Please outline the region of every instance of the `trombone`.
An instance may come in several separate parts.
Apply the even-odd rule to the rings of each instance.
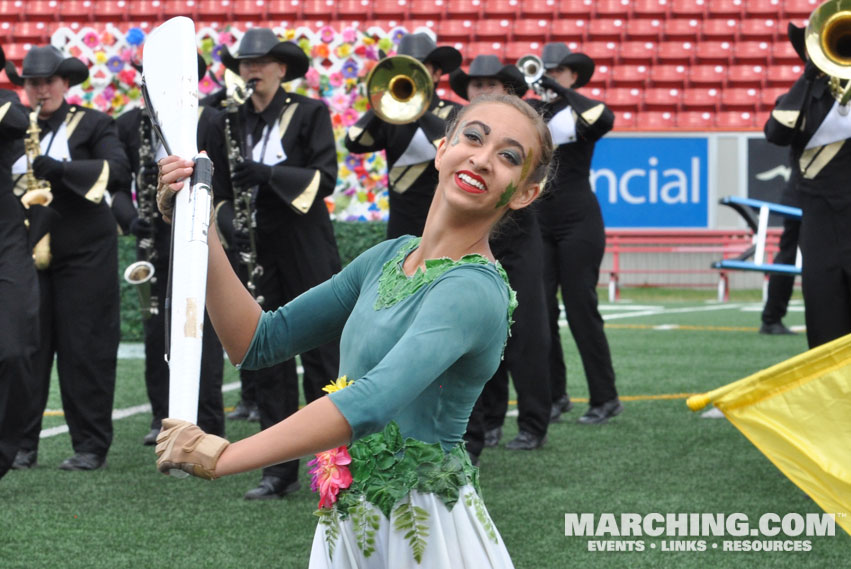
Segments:
[[[851,41],[851,0],[829,0],[818,6],[811,14],[805,32],[805,44],[808,57],[821,71],[828,75],[831,92],[838,102],[840,114],[847,115],[849,110],[848,104],[851,99]]]
[[[390,124],[406,124],[416,121],[428,110],[434,93],[434,86],[432,77],[425,65],[414,58],[406,55],[398,55],[382,59],[370,71],[366,80],[366,93],[371,107],[378,118]]]

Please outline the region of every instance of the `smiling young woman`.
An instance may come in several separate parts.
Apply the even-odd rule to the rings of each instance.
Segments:
[[[422,238],[405,236],[379,244],[358,257],[338,274],[274,312],[263,312],[234,275],[215,234],[211,231],[207,302],[209,314],[230,358],[245,370],[264,367],[334,338],[340,338],[340,375],[355,381],[339,380],[328,393],[278,424],[233,445],[182,421],[166,419],[158,441],[158,468],[164,472],[175,467],[209,480],[316,453],[314,486],[321,492],[320,519],[312,549],[310,567],[456,567],[460,558],[470,567],[512,567],[511,559],[479,496],[476,469],[470,462],[462,440],[473,404],[499,364],[516,302],[502,267],[494,260],[487,243],[491,229],[507,212],[526,207],[539,195],[553,151],[549,132],[533,109],[516,97],[488,96],[476,101],[461,111],[436,152],[439,181]],[[180,189],[193,164],[175,156],[161,160],[161,211],[168,216],[174,192]]]

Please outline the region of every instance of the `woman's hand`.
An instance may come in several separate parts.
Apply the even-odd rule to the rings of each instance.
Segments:
[[[171,154],[158,162],[159,172],[157,190],[157,201],[158,209],[167,223],[171,223],[171,219],[173,214],[175,195],[184,185],[184,179],[188,179],[193,172],[194,162]]]
[[[194,476],[210,480],[217,478],[216,467],[219,457],[229,445],[228,441],[218,436],[207,434],[194,424],[182,420],[169,418],[162,421],[162,430],[157,438],[156,453],[158,457],[157,467],[160,472],[166,474],[173,469],[181,470]]]

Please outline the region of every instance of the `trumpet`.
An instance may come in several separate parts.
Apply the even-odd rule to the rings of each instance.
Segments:
[[[27,169],[25,175],[26,192],[21,198],[21,202],[27,210],[33,205],[47,206],[52,202],[53,196],[49,182],[36,178],[33,171],[32,164],[35,158],[41,154],[40,141],[40,128],[38,124],[38,118],[43,104],[39,102],[29,116],[29,126],[26,132],[25,151],[27,162]],[[52,256],[50,249],[50,237],[48,232],[36,244],[33,251],[33,257],[36,269],[43,270],[49,267]]]
[[[517,68],[521,71],[528,86],[545,101],[549,101],[551,94],[541,86],[540,81],[546,72],[542,59],[534,54],[528,54],[521,57],[515,64]]]
[[[366,80],[367,97],[376,116],[385,122],[392,124],[406,124],[416,121],[428,110],[434,93],[434,84],[431,75],[426,67],[415,58],[405,55],[398,55],[381,59],[369,73]]]
[[[830,0],[819,5],[811,14],[805,32],[805,44],[808,57],[824,73],[829,76],[830,91],[839,103],[839,112],[846,116],[849,110],[848,104],[851,99],[851,41],[851,0]]]

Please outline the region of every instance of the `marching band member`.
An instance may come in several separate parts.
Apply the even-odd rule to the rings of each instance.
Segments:
[[[486,384],[473,412],[465,437],[468,449],[475,462],[484,446],[493,447],[499,443],[509,399],[508,374],[512,377],[518,400],[518,436],[505,445],[509,450],[529,450],[541,447],[546,438],[551,406],[548,366],[550,337],[546,321],[547,313],[541,276],[543,272],[542,243],[539,225],[532,207],[515,211],[492,235],[490,245],[495,257],[502,264],[520,300],[502,362],[491,380]],[[495,55],[478,55],[471,63],[467,73],[460,69],[450,75],[450,85],[454,92],[469,102],[482,94],[498,93],[523,96],[528,88],[525,78],[515,65],[503,65]]]
[[[32,258],[32,249],[25,224],[24,210],[13,192],[11,168],[15,157],[19,155],[23,146],[22,141],[28,127],[28,113],[13,91],[2,89],[0,93],[0,276],[0,314],[4,315],[0,321],[0,479],[10,469],[17,453],[23,422],[21,412],[30,400],[29,390],[32,379],[32,358],[38,345],[38,282]],[[0,46],[0,69],[5,68],[5,54]]]
[[[116,118],[117,128],[127,156],[135,185],[137,208],[132,202],[129,192],[120,192],[113,197],[112,209],[124,233],[133,235],[137,241],[137,260],[151,262],[155,271],[149,283],[150,293],[151,305],[144,308],[145,384],[152,411],[150,430],[143,438],[143,445],[154,445],[161,426],[161,421],[168,415],[169,387],[169,367],[163,356],[166,345],[165,307],[171,251],[171,226],[162,221],[156,210],[157,167],[155,157],[159,142],[147,116],[141,108],[135,108]],[[223,371],[223,350],[212,326],[205,314],[203,334],[198,422],[207,431],[224,436],[225,428],[222,393]],[[198,133],[198,148],[202,150],[208,146],[209,132],[217,110],[201,106],[199,110]],[[206,62],[198,55],[198,73],[201,78],[206,71]]]
[[[222,63],[247,82],[256,81],[253,94],[239,109],[236,120],[244,138],[238,146],[246,150],[247,157],[231,165],[220,144],[208,149],[215,165],[214,184],[217,228],[231,248],[243,248],[239,241],[246,237],[234,231],[234,200],[247,190],[256,216],[256,261],[264,269],[256,284],[256,291],[266,309],[275,309],[339,271],[341,264],[325,198],[332,193],[336,184],[337,155],[329,111],[322,102],[285,90],[280,84],[303,76],[308,71],[309,59],[296,44],[279,40],[271,29],[253,27],[242,36],[236,55],[225,48],[222,53]],[[299,405],[298,376],[293,358],[267,369],[250,372],[259,410],[261,428],[266,429],[294,413]],[[333,341],[302,354],[304,395],[308,403],[320,396],[322,387],[336,377],[340,347]],[[246,499],[279,498],[298,489],[298,461],[265,467],[259,486],[245,494]],[[223,141],[229,113],[221,113],[217,121],[215,137]]]
[[[41,131],[41,154],[31,163],[35,177],[50,182],[53,198],[50,207],[60,215],[50,228],[50,249],[52,257],[47,267],[39,270],[41,342],[34,364],[34,392],[24,425],[25,430],[14,468],[29,468],[35,465],[43,412],[46,405],[54,356],[56,360],[63,406],[75,454],[60,464],[63,470],[94,470],[104,465],[113,435],[111,418],[116,374],[116,363],[120,329],[117,236],[115,221],[105,198],[107,193],[128,187],[129,169],[113,119],[103,113],[69,104],[64,97],[70,86],[80,83],[88,77],[89,70],[81,60],[71,57],[65,59],[56,47],[32,47],[25,57],[21,74],[12,66],[7,66],[7,73],[14,84],[23,86],[31,106],[39,108],[38,125]],[[22,156],[12,170],[23,173],[26,168],[26,156]]]
[[[851,272],[851,214],[851,198],[847,190],[851,149],[851,125],[847,113],[843,115],[830,85],[830,78],[814,64],[810,53],[802,75],[785,95],[779,98],[764,127],[766,139],[775,144],[791,147],[792,179],[796,180],[802,215],[799,239],[803,260],[802,279],[808,347],[814,348],[851,332],[851,284],[848,276]],[[789,24],[789,38],[799,55],[806,55],[803,29]]]
[[[604,103],[587,98],[576,91],[590,80],[595,68],[593,60],[583,53],[572,53],[565,43],[548,43],[543,47],[542,58],[546,73],[541,80],[542,87],[556,94],[556,98],[541,105],[539,109],[550,128],[556,148],[556,172],[538,211],[544,244],[544,278],[551,334],[550,368],[553,403],[551,419],[556,420],[573,406],[566,392],[566,369],[559,335],[557,290],[560,286],[567,320],[581,357],[590,393],[590,408],[578,421],[583,424],[600,424],[623,411],[615,386],[615,377],[608,343],[599,311],[596,287],[605,247],[605,231],[598,201],[590,186],[590,167],[595,143],[614,126],[614,114]]]
[[[362,153],[385,150],[389,173],[389,213],[387,237],[394,238],[403,235],[421,235],[437,181],[437,173],[433,164],[437,143],[443,136],[446,122],[458,108],[458,104],[434,96],[426,113],[415,122],[399,125],[384,122],[377,117],[373,110],[369,110],[349,129],[345,141],[346,148],[351,152]],[[462,59],[460,52],[449,46],[437,46],[432,38],[426,33],[413,33],[401,37],[396,54],[410,56],[420,61],[431,74],[436,86],[443,74],[452,72],[460,66]]]

